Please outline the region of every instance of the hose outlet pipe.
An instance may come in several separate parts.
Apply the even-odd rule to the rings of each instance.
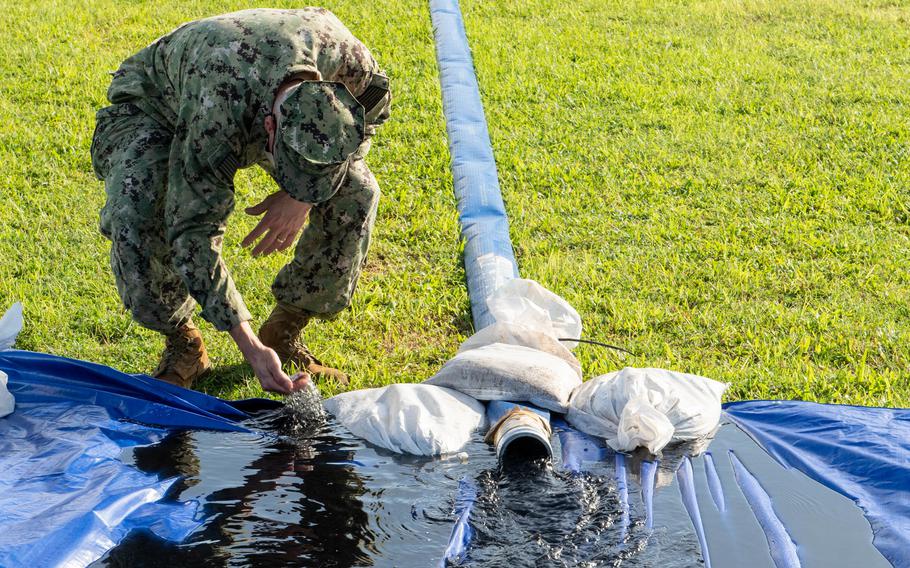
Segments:
[[[551,460],[553,452],[550,440],[552,434],[549,412],[533,407],[509,401],[491,401],[487,407],[486,415],[492,425],[484,440],[495,447],[498,459],[501,463],[510,462],[524,462],[542,459]]]

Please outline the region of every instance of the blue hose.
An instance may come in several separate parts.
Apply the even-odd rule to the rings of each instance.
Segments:
[[[495,322],[486,307],[486,298],[506,280],[519,276],[509,233],[508,220],[500,191],[496,166],[471,55],[458,0],[430,0],[430,11],[435,34],[436,50],[448,136],[454,187],[465,246],[464,262],[475,330],[479,330]]]

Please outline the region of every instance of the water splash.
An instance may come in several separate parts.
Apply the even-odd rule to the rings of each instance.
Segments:
[[[314,432],[324,426],[327,416],[322,403],[323,399],[316,385],[312,381],[307,383],[307,387],[286,398],[282,414],[289,419],[290,430],[294,433],[309,433]]]

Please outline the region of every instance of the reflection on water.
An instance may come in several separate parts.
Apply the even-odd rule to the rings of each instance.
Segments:
[[[204,525],[181,545],[165,542],[147,533],[135,532],[98,562],[97,566],[163,567],[188,566],[434,566],[442,559],[454,520],[453,508],[460,478],[471,479],[478,488],[471,521],[475,536],[465,566],[648,566],[660,558],[663,566],[690,566],[698,562],[698,548],[690,525],[684,520],[647,529],[640,503],[636,459],[630,456],[627,483],[619,488],[609,460],[577,475],[542,463],[500,469],[492,450],[477,437],[466,449],[470,459],[432,459],[398,455],[368,446],[333,423],[301,414],[305,404],[263,414],[247,423],[256,433],[178,432],[154,445],[127,450],[123,457],[140,469],[164,477],[183,477],[167,495],[173,501],[198,500]]]
[[[351,461],[355,448],[336,437],[325,427],[294,439],[282,434],[299,428],[298,424],[281,414],[272,414],[255,425],[272,432],[268,434],[233,434],[202,432],[179,432],[152,446],[132,449],[130,458],[138,469],[165,477],[184,476],[167,496],[173,500],[199,499],[203,504],[200,514],[208,520],[184,545],[177,546],[140,534],[134,534],[101,561],[106,566],[213,566],[222,565],[297,566],[370,566],[374,536],[369,526],[369,513],[364,509],[362,497],[367,490]]]

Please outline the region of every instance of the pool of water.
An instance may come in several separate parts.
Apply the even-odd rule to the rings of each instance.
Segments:
[[[647,462],[633,456],[623,458],[622,477],[614,453],[567,470],[560,461],[499,467],[493,450],[477,435],[461,455],[443,459],[403,456],[377,449],[347,433],[331,420],[314,420],[299,412],[280,410],[261,414],[246,422],[252,433],[175,432],[155,445],[126,449],[122,459],[144,471],[164,477],[181,476],[166,498],[175,501],[197,500],[202,526],[182,545],[163,541],[146,532],[134,532],[94,565],[99,566],[161,567],[228,566],[438,566],[443,559],[455,519],[455,507],[462,479],[477,492],[469,522],[474,536],[461,565],[483,567],[559,566],[684,567],[703,565],[698,538],[679,492],[677,470],[687,455],[700,454],[707,448],[682,445],[665,452],[649,478],[654,502],[649,509],[640,481]],[[715,532],[722,529],[751,539],[751,547],[742,547],[729,538],[711,541],[710,552],[717,560],[741,561],[743,552],[754,555],[748,566],[770,566],[767,540],[752,515],[734,515],[733,520],[705,512],[705,524]],[[711,443],[717,454],[732,445],[752,468],[772,460],[734,425],[725,424]],[[798,493],[803,512],[831,504],[826,492]],[[698,486],[698,499],[705,510],[711,498],[703,484]],[[745,500],[728,498],[730,510],[749,511]],[[866,519],[851,517],[846,530],[856,530]],[[555,455],[560,456],[559,438],[555,437]]]

